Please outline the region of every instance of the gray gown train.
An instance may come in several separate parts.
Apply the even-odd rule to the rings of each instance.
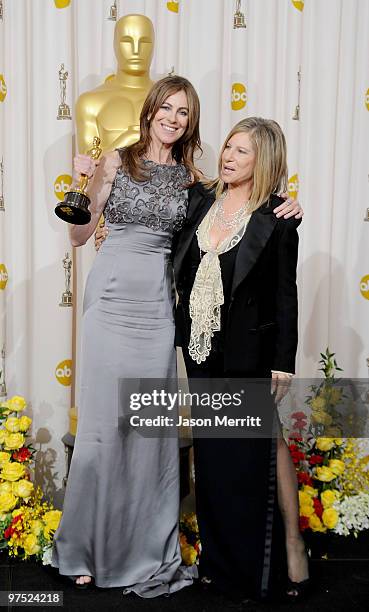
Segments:
[[[145,438],[134,431],[124,432],[118,425],[118,379],[143,377],[154,378],[174,378],[176,374],[176,361],[174,345],[174,293],[170,255],[173,233],[182,227],[187,208],[186,171],[183,165],[172,166],[160,165],[145,161],[151,179],[137,183],[119,168],[105,211],[109,235],[97,254],[86,284],[82,328],[81,374],[78,428],[65,497],[62,520],[54,538],[53,563],[62,575],[92,575],[98,587],[123,587],[144,597],[151,597],[175,591],[191,583],[193,571],[182,566],[178,536],[179,495],[179,472],[178,439],[174,437]]]

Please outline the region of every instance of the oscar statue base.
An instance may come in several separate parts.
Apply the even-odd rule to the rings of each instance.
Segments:
[[[84,225],[89,223],[91,219],[91,214],[87,207],[90,203],[90,200],[87,195],[77,191],[70,191],[65,194],[64,201],[56,206],[55,213],[61,219],[69,223],[79,225]]]
[[[72,293],[70,292],[64,292],[62,295],[62,300],[59,304],[59,306],[64,307],[71,307],[73,306],[72,297]]]
[[[71,115],[69,106],[66,104],[60,104],[58,108],[58,112],[57,119],[60,120],[71,120]]]

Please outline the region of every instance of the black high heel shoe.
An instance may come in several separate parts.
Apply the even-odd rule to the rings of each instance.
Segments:
[[[286,591],[285,593],[287,598],[290,602],[295,601],[301,601],[306,598],[310,591],[312,583],[310,578],[308,578],[299,582],[295,582],[288,578]]]

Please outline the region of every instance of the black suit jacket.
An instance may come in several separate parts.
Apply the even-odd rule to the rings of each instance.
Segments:
[[[298,250],[298,237],[297,228],[302,220],[277,218],[272,211],[283,201],[279,196],[274,195],[256,211],[252,215],[238,249],[233,275],[231,300],[228,314],[224,348],[225,372],[235,376],[270,376],[270,369],[294,373],[295,369],[295,357],[297,346],[297,300],[296,273]],[[189,207],[186,221],[179,238],[174,257],[174,270],[179,301],[176,312],[176,344],[184,347],[188,346],[191,326],[188,306],[189,292],[186,282],[186,272],[185,257],[197,227],[214,201],[214,193],[206,189],[200,182],[189,189]]]

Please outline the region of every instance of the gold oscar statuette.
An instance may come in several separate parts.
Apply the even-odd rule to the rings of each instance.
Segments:
[[[242,28],[246,28],[246,22],[244,13],[241,10],[241,0],[236,0],[236,10],[234,14],[233,28],[235,29]]]
[[[64,64],[61,64],[61,67],[58,73],[59,74],[60,96],[60,103],[58,109],[57,120],[71,120],[71,115],[69,106],[66,103],[66,83],[68,76],[68,72],[64,70]]]
[[[4,198],[3,188],[4,180],[4,170],[3,159],[2,157],[0,164],[0,184],[1,188],[0,195],[0,211],[5,211]]]
[[[77,138],[77,148],[80,153],[85,153],[90,146],[94,136],[98,136],[101,141],[101,146],[103,153],[127,146],[138,141],[140,134],[140,114],[143,103],[153,83],[149,73],[153,52],[155,35],[152,22],[146,16],[137,14],[130,14],[122,17],[116,22],[114,30],[114,50],[117,61],[117,69],[114,75],[94,89],[83,93],[78,98],[75,109],[75,114]]]
[[[1,360],[0,381],[0,398],[3,398],[7,396],[6,382],[5,379],[5,345],[3,345],[1,352]]]
[[[113,1],[115,2],[111,5],[110,9],[110,13],[108,19],[108,20],[115,21],[117,20],[117,5],[116,0]]]
[[[71,281],[71,275],[72,261],[69,256],[69,252],[66,252],[65,257],[62,261],[63,261],[63,266],[65,274],[65,290],[62,294],[62,299],[58,306],[65,307],[73,307],[72,293],[70,289]]]
[[[298,84],[298,102],[295,108],[295,111],[293,116],[292,117],[293,120],[300,120],[300,102],[301,82],[301,65],[297,74]]]
[[[87,174],[80,174],[78,187],[66,193],[63,202],[59,204],[55,207],[55,213],[58,217],[67,222],[78,225],[83,225],[88,224],[91,219],[91,214],[88,208],[90,203],[90,199],[85,191],[89,180]],[[95,136],[93,139],[93,144],[91,149],[87,153],[92,159],[97,160],[103,150],[100,147],[100,138]]]

